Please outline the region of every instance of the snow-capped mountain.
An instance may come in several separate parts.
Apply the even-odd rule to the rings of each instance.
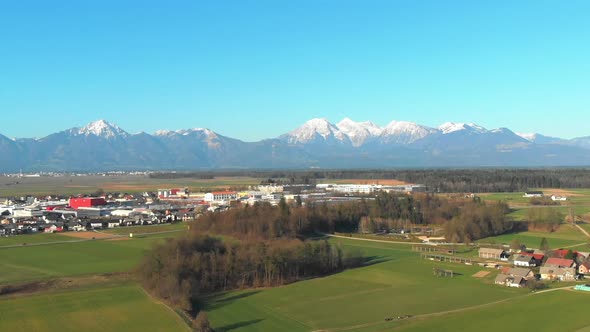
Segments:
[[[434,135],[440,132],[436,129],[432,128],[416,124],[416,123],[404,121],[391,121],[384,129],[381,135],[381,142],[386,144],[390,143],[401,144],[410,144],[422,139],[430,135]]]
[[[354,147],[355,146],[360,146],[368,141],[377,137],[381,135],[383,129],[377,125],[369,121],[360,122],[356,122],[348,118],[344,118],[344,119],[337,123],[336,126],[340,132],[348,136]]]
[[[308,121],[299,127],[285,135],[280,137],[285,140],[290,144],[327,143],[334,143],[338,142],[343,143],[350,143],[349,137],[337,127],[324,118],[316,118]]]
[[[530,142],[540,144],[557,144],[564,143],[567,141],[562,139],[554,137],[547,136],[536,133],[516,133],[517,135]]]
[[[472,123],[445,123],[436,129],[407,121],[393,121],[383,128],[369,121],[359,122],[346,118],[334,125],[326,119],[316,118],[306,122],[301,126],[277,138],[253,142],[245,142],[221,135],[209,129],[201,128],[174,130],[158,130],[154,134],[140,133],[131,135],[116,125],[102,120],[93,122],[81,128],[72,128],[38,139],[22,139],[12,140],[0,134],[0,172],[25,171],[90,171],[143,169],[148,170],[183,170],[229,168],[306,168],[310,167],[341,168],[441,167],[508,166],[590,166],[590,136],[567,140],[535,134],[517,134],[506,128],[488,129]]]
[[[70,133],[74,135],[85,136],[94,136],[103,138],[108,139],[112,139],[118,137],[127,137],[130,135],[119,127],[104,120],[99,120],[90,123],[84,127],[80,128],[74,128],[70,130]]]
[[[446,122],[437,128],[444,134],[449,134],[454,132],[463,131],[480,134],[489,131],[483,127],[473,123],[462,123]]]

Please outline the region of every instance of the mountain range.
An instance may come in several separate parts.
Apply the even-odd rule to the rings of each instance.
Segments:
[[[371,122],[356,122],[348,118],[334,124],[325,119],[316,118],[281,136],[256,142],[247,142],[224,136],[205,128],[184,129],[175,131],[161,130],[152,134],[144,133],[130,134],[116,125],[103,120],[95,121],[82,128],[73,128],[38,139],[11,139],[0,134],[0,172],[29,171],[179,170],[245,168],[385,168],[434,167],[521,167],[590,166],[590,136],[568,140],[536,134],[522,134],[503,128],[489,130],[476,124],[447,122],[436,128],[405,121],[393,121],[383,128]]]

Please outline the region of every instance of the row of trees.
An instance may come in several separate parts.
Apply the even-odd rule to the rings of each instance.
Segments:
[[[318,181],[349,179],[364,179],[370,182],[380,179],[394,179],[414,183],[424,184],[436,192],[511,192],[524,191],[530,188],[590,188],[590,173],[588,169],[510,169],[430,169],[408,170],[323,170],[303,171],[281,170],[258,171],[254,170],[234,170],[210,172],[170,173],[152,173],[149,177],[158,178],[178,178],[189,177],[203,179],[209,179],[218,176],[246,176],[263,179],[265,183],[277,183],[286,184],[303,183],[312,184]]]
[[[154,294],[174,305],[188,311],[198,308],[199,300],[205,295],[219,291],[242,288],[276,286],[312,277],[330,274],[362,263],[362,259],[356,255],[345,255],[339,247],[331,244],[324,240],[320,241],[281,240],[267,241],[246,240],[226,242],[214,237],[193,233],[184,237],[173,239],[156,247],[147,254],[139,266],[138,273],[145,288]]]
[[[238,209],[234,209],[220,213],[209,213],[202,216],[194,226],[195,230],[200,233],[207,232],[230,235],[238,238],[255,239],[303,238],[310,234],[317,233],[349,232],[366,231],[370,232],[400,230],[410,225],[431,224],[443,225],[448,239],[455,241],[470,241],[489,236],[501,234],[512,230],[513,224],[505,215],[508,211],[508,206],[502,202],[494,203],[485,203],[478,200],[466,199],[449,199],[429,194],[408,195],[398,194],[380,193],[375,198],[340,204],[308,204],[307,206],[289,205],[283,200],[276,208],[266,203],[258,203]]]

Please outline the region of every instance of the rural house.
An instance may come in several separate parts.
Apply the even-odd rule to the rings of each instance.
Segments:
[[[576,273],[576,269],[572,267],[565,267],[563,268],[551,266],[542,266],[540,269],[541,280],[546,280],[572,281],[575,280]]]
[[[543,197],[543,192],[541,191],[529,191],[524,193],[523,197],[527,198],[536,197]]]
[[[493,259],[500,260],[505,253],[504,250],[500,249],[490,248],[480,248],[479,251],[479,256],[480,258],[489,259]]]
[[[529,280],[535,277],[535,275],[533,271],[529,269],[520,267],[516,267],[512,268],[508,267],[506,267],[501,270],[501,274],[505,274],[511,276],[521,277],[526,280]]]
[[[578,272],[580,274],[586,275],[590,274],[590,262],[583,262],[583,263],[579,265]]]
[[[576,266],[575,265],[575,263],[573,259],[557,258],[553,257],[548,259],[547,260],[544,265],[546,267],[569,268]]]
[[[495,284],[500,285],[502,285],[508,287],[525,287],[526,285],[526,281],[524,278],[520,277],[512,276],[500,273],[495,280]]]
[[[524,255],[520,254],[514,258],[514,265],[516,266],[520,266],[533,267],[537,265],[537,260],[532,256]]]

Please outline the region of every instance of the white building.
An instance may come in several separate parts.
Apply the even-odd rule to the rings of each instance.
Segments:
[[[563,196],[552,195],[551,198],[554,201],[566,201],[567,199],[567,197]]]
[[[204,199],[207,202],[225,201],[234,200],[238,198],[237,192],[231,191],[219,191],[221,192],[216,192],[206,193]]]

